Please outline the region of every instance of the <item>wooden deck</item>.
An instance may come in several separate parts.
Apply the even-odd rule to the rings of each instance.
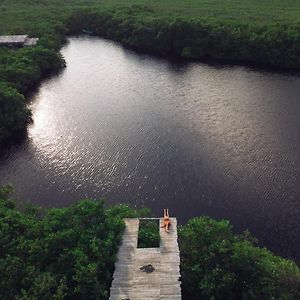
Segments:
[[[170,233],[166,233],[164,229],[160,228],[160,234],[161,240],[159,248],[137,248],[138,233],[139,225],[139,219],[125,219],[126,228],[123,236],[122,243],[118,253],[118,259],[115,266],[112,285],[110,291],[110,300],[157,300],[161,299],[168,300],[181,300],[180,273],[179,265],[180,261],[179,250],[177,240],[177,222],[176,218],[171,218],[171,222]],[[143,270],[143,266],[151,265],[148,271]],[[163,219],[160,219],[160,224],[163,224]]]

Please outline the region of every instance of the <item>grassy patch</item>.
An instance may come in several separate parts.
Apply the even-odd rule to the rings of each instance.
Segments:
[[[2,0],[0,3],[1,16],[0,21],[0,32],[10,31],[13,29],[32,28],[40,25],[46,30],[50,27],[44,26],[47,23],[51,27],[60,19],[64,18],[67,14],[75,10],[88,8],[95,12],[105,9],[109,9],[129,7],[136,5],[142,6],[146,6],[152,11],[154,15],[164,17],[174,16],[189,17],[199,17],[211,20],[218,19],[218,20],[252,24],[255,23],[261,24],[280,23],[288,24],[300,22],[300,0],[288,0],[284,1],[280,0],[245,0],[241,1],[233,0],[166,0],[160,1],[130,0],[126,1],[122,0],[91,0],[87,1],[77,0],[68,1],[52,0],[44,0],[40,1],[32,0]]]
[[[154,220],[145,219],[141,219],[140,222],[139,226],[138,241],[138,248],[158,248],[160,243],[159,224],[159,220],[154,219]]]

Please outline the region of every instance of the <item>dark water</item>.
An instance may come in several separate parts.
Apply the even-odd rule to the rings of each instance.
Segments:
[[[45,206],[64,206],[85,197],[105,197],[109,203],[126,203],[151,207],[156,214],[161,214],[162,208],[167,207],[182,223],[192,216],[203,215],[230,219],[238,233],[247,228],[267,246],[276,252],[300,260],[300,182],[299,177],[300,155],[300,76],[293,74],[279,74],[237,66],[211,66],[199,63],[177,63],[128,51],[111,42],[94,38],[74,38],[62,51],[69,65],[60,75],[45,81],[31,101],[35,123],[29,127],[28,137],[2,154],[0,161],[0,184],[12,183],[15,187],[15,195],[20,202],[29,201]]]

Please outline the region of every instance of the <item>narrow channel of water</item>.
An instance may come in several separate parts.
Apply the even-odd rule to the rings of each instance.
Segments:
[[[69,65],[61,74],[43,82],[32,101],[34,124],[29,127],[28,138],[23,142],[8,149],[0,158],[0,184],[12,183],[15,188],[15,196],[20,202],[29,201],[45,206],[64,206],[83,198],[105,197],[109,203],[127,203],[151,207],[156,214],[160,214],[165,206],[182,222],[194,216],[204,215],[231,220],[237,232],[248,228],[264,244],[277,253],[300,260],[300,181],[299,177],[300,151],[300,76],[291,74],[279,74],[237,66],[212,66],[200,63],[178,63],[145,55],[140,55],[124,49],[115,43],[96,38],[74,38],[61,50]]]

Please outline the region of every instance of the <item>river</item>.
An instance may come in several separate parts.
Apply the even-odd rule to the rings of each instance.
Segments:
[[[12,183],[15,189],[14,196],[18,202],[30,201],[43,206],[64,206],[83,198],[105,198],[108,203],[129,203],[135,206],[145,205],[152,208],[154,214],[160,215],[164,206],[182,222],[194,216],[207,215],[218,219],[225,218],[231,221],[237,233],[247,228],[266,246],[276,253],[300,260],[300,175],[300,74],[277,73],[248,67],[175,61],[132,52],[113,42],[97,38],[71,38],[62,51],[68,66],[58,75],[44,81],[31,99],[34,123],[29,126],[27,138],[9,148],[0,156],[0,185]]]

